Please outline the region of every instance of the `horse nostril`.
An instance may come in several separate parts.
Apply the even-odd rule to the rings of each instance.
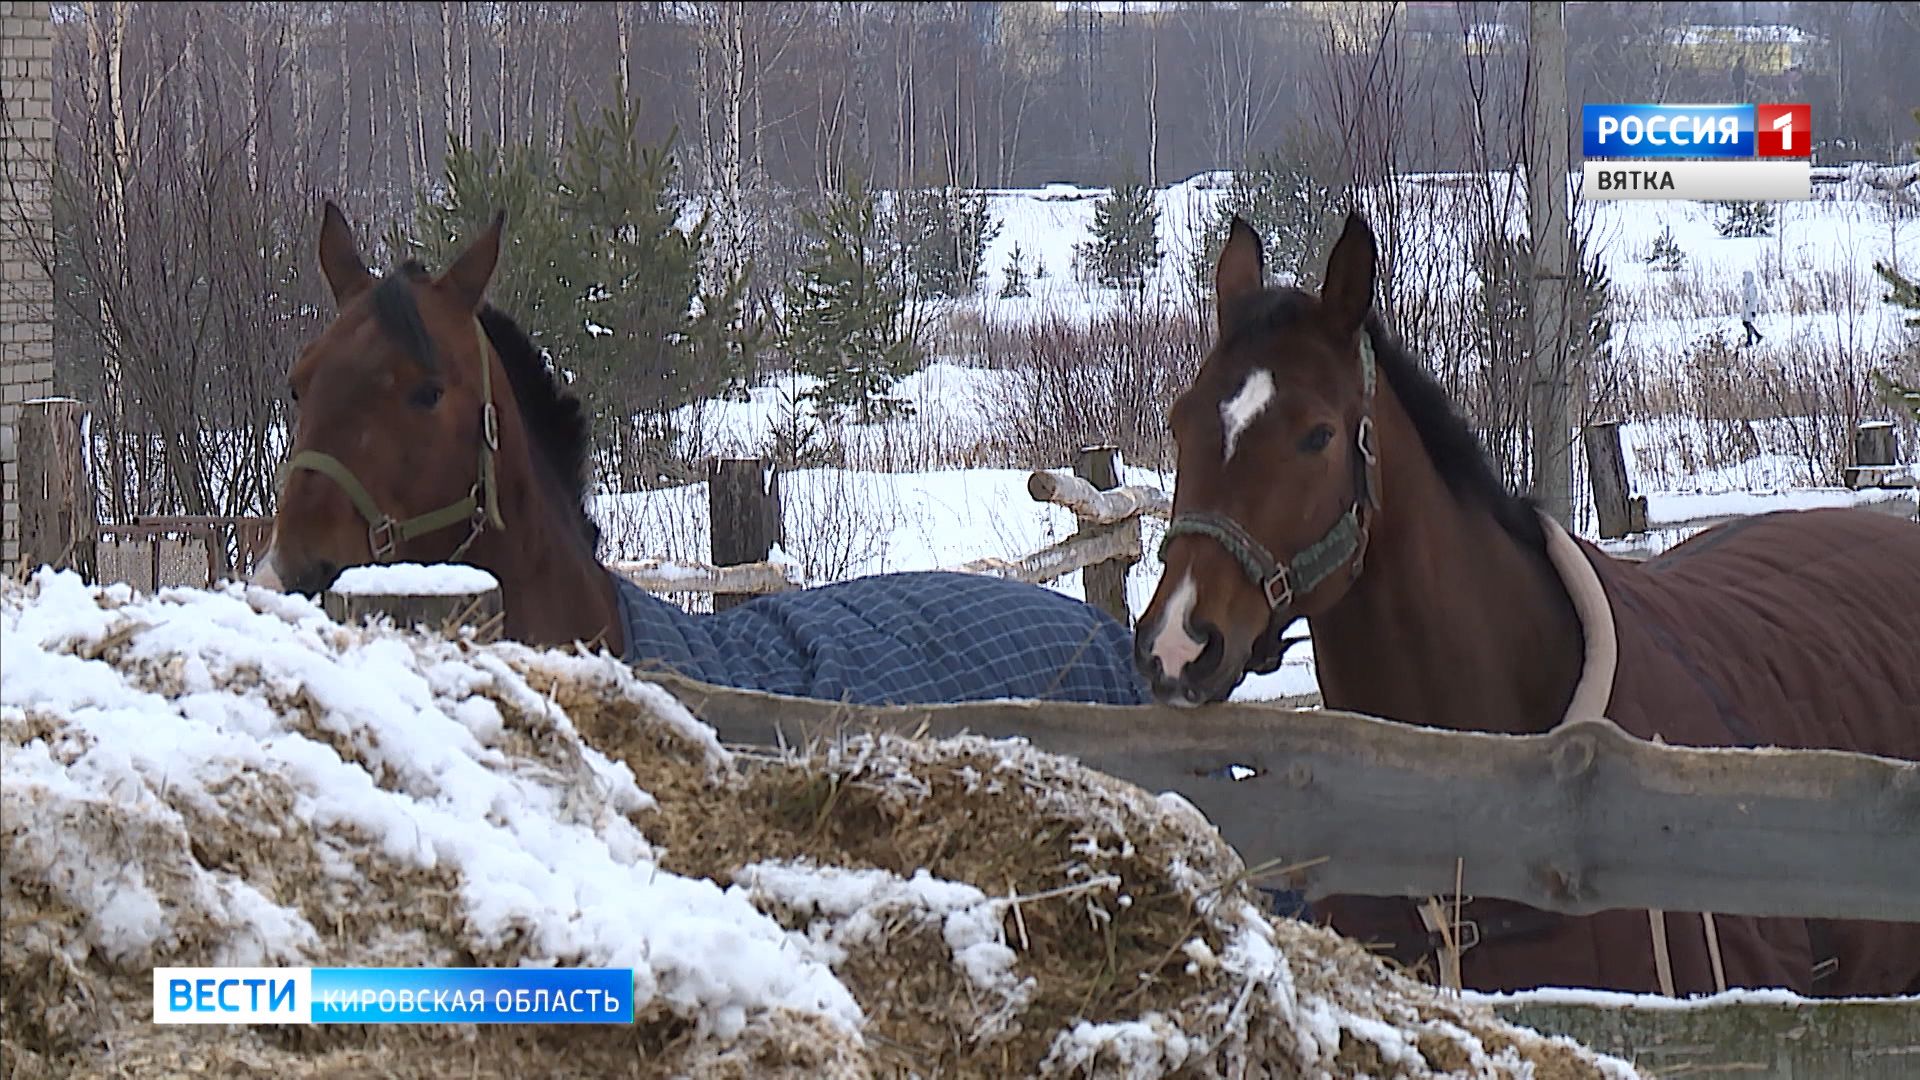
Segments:
[[[327,590],[339,575],[341,569],[339,565],[331,561],[321,560],[307,566],[289,581],[293,590],[310,598],[316,598]]]
[[[1218,628],[1211,623],[1204,622],[1190,626],[1190,631],[1204,641],[1201,653],[1186,667],[1183,678],[1190,685],[1200,683],[1211,677],[1218,670],[1224,655],[1224,637]]]

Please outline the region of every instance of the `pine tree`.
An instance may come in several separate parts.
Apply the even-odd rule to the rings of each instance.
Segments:
[[[1670,224],[1655,238],[1645,262],[1654,269],[1660,271],[1677,271],[1685,265],[1686,255],[1676,242]]]
[[[979,286],[984,267],[985,250],[1002,226],[992,218],[985,193],[952,188],[932,188],[907,191],[899,197],[898,224],[906,269],[916,295],[955,298],[973,293]]]
[[[908,412],[911,404],[892,396],[893,385],[917,368],[921,352],[909,325],[907,303],[895,260],[890,256],[878,199],[862,180],[852,179],[845,191],[829,194],[821,211],[801,214],[809,246],[801,280],[787,288],[786,352],[795,369],[817,381],[805,396],[822,413],[837,414],[850,409],[860,422],[869,422]]]
[[[750,371],[760,339],[741,316],[745,274],[703,294],[700,269],[708,240],[704,217],[689,230],[681,229],[673,135],[656,147],[640,142],[633,103],[622,99],[590,123],[576,114],[565,154],[557,163],[529,142],[501,149],[449,145],[445,192],[420,198],[412,236],[395,239],[431,263],[443,263],[501,207],[508,209],[508,248],[489,293],[492,302],[525,326],[559,369],[568,373],[594,418],[598,456],[618,474],[623,488],[672,476],[673,409],[712,396]]]
[[[1338,152],[1320,141],[1291,140],[1278,151],[1261,155],[1253,166],[1235,171],[1227,191],[1216,207],[1189,269],[1200,296],[1211,297],[1213,272],[1235,216],[1243,218],[1261,237],[1269,271],[1306,285],[1342,221],[1339,205],[1343,186],[1337,177]]]
[[[998,295],[1002,298],[1023,298],[1031,295],[1029,277],[1025,267],[1024,251],[1016,243],[1009,253],[1008,260],[1003,270],[1003,285]]]
[[[1144,287],[1146,277],[1159,267],[1163,254],[1158,244],[1157,229],[1160,213],[1152,191],[1130,177],[1096,203],[1091,239],[1075,247],[1087,272],[1096,282],[1109,287]]]
[[[1774,207],[1768,202],[1753,202],[1732,201],[1715,203],[1721,217],[1716,226],[1722,237],[1745,238],[1772,236],[1776,216]]]

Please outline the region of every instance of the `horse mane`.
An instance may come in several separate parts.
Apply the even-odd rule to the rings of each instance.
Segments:
[[[579,398],[565,389],[558,372],[548,364],[543,353],[511,317],[487,303],[478,315],[483,330],[500,356],[521,415],[536,450],[536,457],[549,469],[557,482],[567,485],[574,494],[568,505],[576,512],[578,528],[590,551],[597,551],[602,532],[584,506],[592,477],[589,463],[591,420]]]
[[[1419,360],[1413,357],[1383,323],[1377,312],[1369,311],[1365,327],[1373,344],[1377,365],[1412,422],[1443,481],[1459,498],[1475,501],[1487,508],[1507,533],[1535,551],[1545,551],[1546,538],[1535,499],[1510,492],[1495,471],[1478,435],[1454,408],[1446,391]]]
[[[574,510],[579,533],[591,551],[597,551],[601,533],[584,506],[592,474],[589,467],[590,420],[577,396],[567,392],[541,352],[511,317],[487,303],[477,315],[483,331],[502,361],[514,399],[533,444],[536,467],[545,467],[553,482],[564,485],[575,494],[568,504]],[[427,269],[417,259],[408,259],[389,272],[372,292],[372,306],[378,326],[430,370],[438,370],[437,352],[423,321],[411,286],[427,277]]]
[[[1369,310],[1364,326],[1373,345],[1377,367],[1407,413],[1438,473],[1454,496],[1486,508],[1507,533],[1532,550],[1544,551],[1546,539],[1534,499],[1510,493],[1492,466],[1480,438],[1454,408],[1445,389],[1386,326],[1376,310]],[[1231,347],[1258,329],[1276,330],[1310,313],[1316,307],[1310,294],[1292,287],[1269,287],[1239,307],[1230,320],[1232,329],[1222,337],[1223,347]]]

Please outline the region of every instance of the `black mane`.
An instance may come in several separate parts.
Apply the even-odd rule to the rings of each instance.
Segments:
[[[536,468],[544,467],[553,483],[564,485],[574,494],[568,504],[576,513],[579,532],[591,551],[597,551],[601,532],[584,507],[591,477],[589,465],[590,420],[578,399],[566,391],[538,348],[509,316],[488,304],[477,315],[483,330],[501,359],[520,414],[533,444]],[[429,370],[438,370],[438,355],[420,312],[411,286],[427,277],[427,270],[418,260],[408,259],[388,273],[373,290],[372,307],[378,326]]]
[[[1545,535],[1534,500],[1510,492],[1492,467],[1480,439],[1455,410],[1445,390],[1386,327],[1375,309],[1369,311],[1365,326],[1374,349],[1377,366],[1411,420],[1437,472],[1456,497],[1483,505],[1512,537],[1537,550],[1545,550]],[[1222,348],[1231,347],[1256,332],[1277,330],[1311,313],[1317,307],[1310,294],[1294,288],[1270,287],[1247,299],[1229,318],[1230,328],[1222,334]]]
[[[584,507],[592,476],[589,461],[591,420],[579,399],[564,388],[559,373],[548,365],[542,353],[512,318],[488,303],[477,316],[487,336],[501,358],[517,404],[540,461],[551,471],[554,481],[566,485],[574,494],[568,505],[577,512],[577,526],[590,551],[597,551],[601,531]]]

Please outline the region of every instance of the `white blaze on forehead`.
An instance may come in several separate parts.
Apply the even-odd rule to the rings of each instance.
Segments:
[[[1159,661],[1163,672],[1168,679],[1178,679],[1188,664],[1192,663],[1204,651],[1205,643],[1192,638],[1186,628],[1195,605],[1196,591],[1191,575],[1184,575],[1161,616],[1160,624],[1153,640],[1151,652]]]
[[[1224,459],[1231,459],[1240,437],[1273,400],[1275,389],[1271,374],[1264,369],[1254,369],[1237,392],[1221,404],[1221,414],[1225,438]]]

